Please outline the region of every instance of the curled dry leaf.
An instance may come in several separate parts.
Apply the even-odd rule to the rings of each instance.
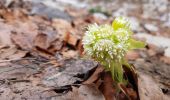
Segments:
[[[113,84],[114,82],[112,78],[111,73],[107,72],[104,73],[104,78],[103,83],[100,88],[102,92],[105,97],[106,100],[115,100],[115,95],[116,91],[113,87]]]
[[[92,74],[90,78],[89,78],[84,82],[82,83],[85,84],[90,84],[94,83],[97,79],[99,79],[101,72],[105,71],[103,70],[105,69],[101,66],[98,66],[93,74]]]
[[[50,45],[48,37],[46,34],[39,34],[35,37],[34,41],[34,45],[38,47],[43,49],[47,49]]]
[[[69,44],[75,47],[77,44],[78,40],[79,40],[77,36],[71,34],[71,33],[68,32],[64,34],[65,36],[64,37],[64,41]]]

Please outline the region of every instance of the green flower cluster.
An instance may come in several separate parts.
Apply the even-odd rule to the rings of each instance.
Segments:
[[[126,62],[124,57],[127,51],[133,49],[144,47],[145,45],[143,42],[137,41],[132,38],[132,32],[130,28],[130,24],[128,20],[126,18],[122,17],[118,17],[113,21],[112,25],[102,25],[100,26],[96,24],[90,25],[87,30],[83,39],[84,52],[89,56],[102,64],[106,69],[107,70],[111,71],[113,79],[118,82],[122,82],[123,80],[123,72],[122,65]]]

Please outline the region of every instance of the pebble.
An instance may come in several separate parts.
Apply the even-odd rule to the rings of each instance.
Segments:
[[[157,32],[158,31],[158,27],[154,26],[156,25],[150,24],[145,24],[144,26],[148,31],[153,32]]]
[[[141,31],[140,24],[138,19],[134,17],[129,17],[129,20],[131,24],[131,29],[134,31]]]
[[[105,20],[107,19],[107,16],[101,13],[94,13],[93,15],[94,17],[99,18]]]

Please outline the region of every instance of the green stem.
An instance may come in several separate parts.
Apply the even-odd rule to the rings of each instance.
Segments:
[[[115,80],[115,61],[112,61],[110,64],[110,69],[112,76],[113,80]]]
[[[111,65],[110,69],[112,76],[113,80],[114,80],[118,83],[122,82],[121,83],[124,81],[123,80],[123,71],[121,62],[117,61],[118,60],[114,60],[110,63]]]
[[[117,68],[116,66],[117,70],[117,73],[118,77],[117,75],[118,81],[119,82],[123,82],[123,72],[122,65],[118,60],[117,64]]]

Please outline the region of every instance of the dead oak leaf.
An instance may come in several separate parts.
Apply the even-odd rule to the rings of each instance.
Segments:
[[[73,31],[73,29],[70,23],[67,21],[63,19],[53,19],[52,21],[52,25],[58,32],[58,33],[62,35],[63,34],[69,31],[69,33],[72,29]]]
[[[65,52],[60,53],[66,58],[73,58],[77,56],[78,56],[78,52],[73,50],[69,50]]]
[[[23,49],[25,50],[29,50],[32,49],[33,46],[31,42],[28,37],[24,36],[24,34],[20,33],[12,33],[11,36],[12,41],[18,46]]]
[[[25,57],[28,52],[29,51],[25,51],[19,50],[14,46],[12,47],[8,47],[0,49],[0,58],[4,60],[7,59],[10,61],[11,60],[17,60],[23,57]]]
[[[69,44],[75,47],[77,45],[79,38],[76,36],[68,32],[67,31],[64,35],[64,41]]]
[[[8,59],[9,57],[10,56],[14,54],[16,54],[14,53],[18,50],[17,49],[14,45],[13,47],[8,47],[0,49],[0,58],[3,59]]]
[[[105,71],[104,70],[104,67],[100,66],[98,66],[95,71],[91,76],[91,77],[84,82],[82,83],[85,84],[90,84],[94,83],[97,79],[99,79],[101,72]]]
[[[38,47],[43,49],[47,49],[50,45],[48,37],[46,34],[38,34],[34,40],[34,45]]]
[[[10,25],[8,25],[2,22],[2,24],[0,21],[0,27],[1,25],[0,30],[0,45],[12,45],[11,38],[10,39],[11,30],[14,28]]]

